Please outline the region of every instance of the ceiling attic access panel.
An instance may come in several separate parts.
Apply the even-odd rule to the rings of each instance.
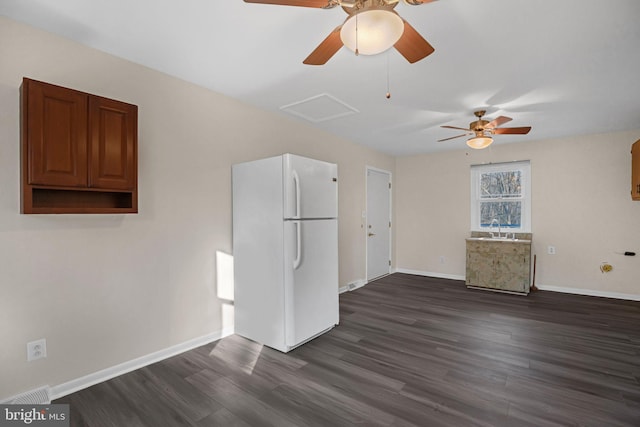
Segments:
[[[27,214],[44,213],[137,213],[137,106],[130,104],[34,80],[24,78],[21,90],[21,118],[22,122],[21,163],[21,212]]]

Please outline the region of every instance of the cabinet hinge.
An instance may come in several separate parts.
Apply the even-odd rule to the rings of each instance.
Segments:
[[[389,228],[391,228],[391,221],[389,221]]]
[[[388,185],[389,189],[391,189],[391,185],[390,181]]]
[[[391,260],[388,261],[389,265],[390,267],[391,265]]]

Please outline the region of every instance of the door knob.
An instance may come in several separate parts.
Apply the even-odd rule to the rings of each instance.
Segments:
[[[369,232],[368,235],[369,237],[374,236],[375,236],[375,233],[373,233]]]

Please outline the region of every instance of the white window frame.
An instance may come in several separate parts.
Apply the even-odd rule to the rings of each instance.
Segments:
[[[480,206],[482,200],[480,197],[480,178],[483,173],[492,172],[504,172],[518,170],[521,172],[521,196],[517,198],[509,198],[509,200],[521,201],[521,226],[517,228],[511,227],[503,231],[519,233],[531,233],[531,168],[530,161],[521,161],[475,165],[471,165],[471,231],[489,231],[490,227],[481,227],[480,220],[481,215]]]

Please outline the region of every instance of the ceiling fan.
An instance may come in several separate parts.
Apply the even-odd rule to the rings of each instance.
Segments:
[[[531,126],[523,127],[515,127],[501,128],[499,126],[512,120],[510,117],[500,116],[490,121],[486,120],[482,118],[486,112],[485,110],[474,111],[474,115],[479,119],[470,123],[469,128],[465,128],[445,125],[441,128],[464,130],[463,134],[439,140],[438,142],[445,141],[469,135],[476,135],[467,141],[467,145],[472,148],[479,149],[485,148],[493,142],[491,135],[498,134],[526,134],[531,130]]]
[[[243,0],[248,3],[255,3],[329,9],[339,6],[349,15],[344,23],[335,28],[302,63],[310,65],[323,65],[344,45],[357,54],[372,55],[383,52],[392,46],[411,63],[417,62],[434,52],[434,48],[407,22],[396,13],[394,9],[401,0]],[[432,2],[436,0],[402,0],[408,5],[419,5]]]

